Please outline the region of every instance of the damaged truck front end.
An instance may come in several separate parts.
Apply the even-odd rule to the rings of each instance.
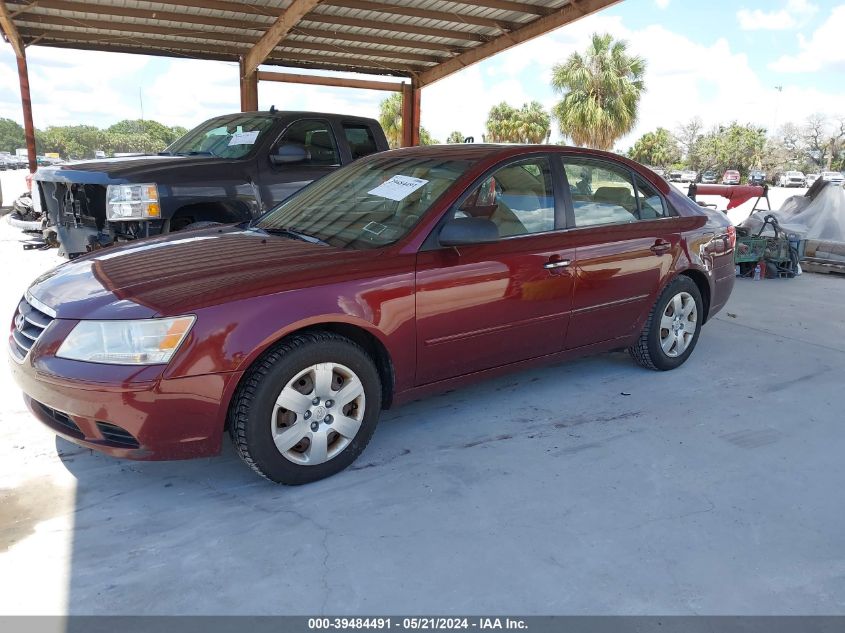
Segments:
[[[112,181],[102,173],[84,171],[41,169],[33,182],[33,205],[42,211],[44,220],[43,235],[45,243],[59,246],[61,256],[71,258],[122,241],[135,239],[161,233],[163,224],[157,189],[154,184],[133,184]]]

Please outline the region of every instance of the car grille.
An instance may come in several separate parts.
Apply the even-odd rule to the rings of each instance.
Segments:
[[[124,429],[116,425],[105,422],[96,422],[97,427],[103,436],[109,443],[129,448],[139,448],[139,441],[130,433]]]
[[[52,321],[53,317],[42,310],[35,307],[27,298],[23,298],[18,305],[14,318],[14,326],[11,333],[10,342],[10,349],[14,358],[19,361],[23,361],[32,347]]]
[[[33,400],[32,403],[42,412],[61,430],[67,434],[80,439],[85,436],[75,422],[69,418],[66,414],[51,408],[39,402]]]

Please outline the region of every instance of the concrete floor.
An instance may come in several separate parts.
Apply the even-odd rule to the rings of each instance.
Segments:
[[[845,614],[845,425],[845,278],[807,274],[792,281],[739,281],[730,305],[705,328],[692,359],[676,372],[656,373],[637,368],[625,354],[610,354],[495,380],[387,412],[367,451],[350,470],[327,480],[300,488],[277,487],[255,477],[227,447],[219,458],[173,463],[138,463],[113,460],[56,439],[28,415],[3,363],[0,370],[0,587],[0,614],[317,614]],[[17,233],[0,220],[1,314],[8,315],[32,277],[58,262],[54,252],[21,252]]]

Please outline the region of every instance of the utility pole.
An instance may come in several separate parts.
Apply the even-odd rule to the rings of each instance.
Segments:
[[[780,98],[783,90],[783,85],[777,85],[773,87],[778,93],[775,100],[774,115],[774,119],[772,133],[776,133],[778,120],[778,110]]]

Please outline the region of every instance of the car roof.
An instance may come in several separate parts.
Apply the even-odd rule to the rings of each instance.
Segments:
[[[306,118],[315,118],[358,122],[372,124],[376,119],[358,116],[333,113],[310,111],[298,111],[275,110],[271,111],[263,111],[241,112],[228,113],[219,115],[211,118],[217,118],[247,115],[279,119]]]

